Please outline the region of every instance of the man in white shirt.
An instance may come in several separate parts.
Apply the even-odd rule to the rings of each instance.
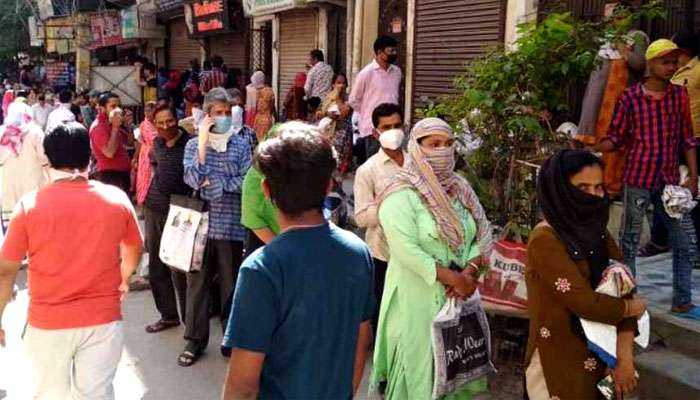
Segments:
[[[358,73],[354,80],[349,98],[349,104],[360,116],[359,128],[360,132],[360,138],[357,143],[364,146],[364,155],[361,151],[357,159],[360,165],[380,148],[374,137],[374,128],[372,121],[373,110],[383,103],[389,103],[398,104],[400,87],[402,79],[402,73],[399,67],[393,64],[398,58],[397,42],[394,38],[387,36],[381,36],[374,42],[375,59]]]
[[[381,148],[361,166],[357,169],[354,188],[355,206],[355,221],[357,225],[366,229],[365,240],[369,248],[375,264],[375,295],[377,299],[377,308],[373,319],[375,332],[377,328],[378,315],[389,257],[389,251],[383,239],[378,214],[378,198],[404,164],[405,154],[402,148],[404,136],[401,109],[397,104],[382,103],[372,111],[372,121],[374,126],[373,137],[380,142]]]
[[[32,106],[32,112],[34,121],[44,130],[45,130],[47,123],[48,117],[51,112],[53,108],[50,103],[51,103],[53,99],[47,100],[46,95],[42,93],[38,97],[38,102]]]
[[[324,55],[322,51],[318,49],[310,51],[309,65],[312,66],[308,73],[304,89],[305,89],[306,98],[309,99],[316,97],[323,101],[328,94],[332,89],[332,80],[334,75],[334,71],[332,67],[324,61]]]
[[[72,94],[69,90],[64,90],[59,93],[59,106],[50,113],[46,125],[46,132],[49,133],[57,126],[63,123],[73,122],[77,121],[75,115],[71,110]]]

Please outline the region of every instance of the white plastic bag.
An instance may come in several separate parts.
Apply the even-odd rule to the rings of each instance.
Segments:
[[[491,343],[490,332],[486,315],[480,303],[480,298],[478,290],[472,297],[464,301],[449,298],[432,323],[432,335],[434,366],[434,377],[433,398],[437,399],[451,393],[459,391],[467,384],[492,372],[496,371],[491,359]]]
[[[195,198],[173,195],[171,199],[170,208],[161,239],[159,254],[161,261],[172,268],[185,272],[193,272],[201,269],[208,231],[208,212],[204,212],[204,202]]]

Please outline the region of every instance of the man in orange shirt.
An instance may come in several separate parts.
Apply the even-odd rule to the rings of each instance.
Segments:
[[[6,304],[10,301],[16,276],[23,259],[29,254],[28,278],[29,296],[28,324],[24,338],[32,370],[32,399],[90,398],[113,399],[112,383],[122,351],[121,301],[128,290],[128,281],[140,259],[143,243],[133,208],[126,194],[116,187],[87,179],[87,170],[90,158],[90,141],[86,128],[77,123],[59,124],[44,140],[45,151],[50,163],[49,177],[50,183],[37,192],[28,193],[16,205],[0,255],[0,321]],[[0,345],[4,346],[5,334],[0,325]]]

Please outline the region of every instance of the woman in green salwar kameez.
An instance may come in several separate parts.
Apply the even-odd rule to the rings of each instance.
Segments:
[[[449,297],[467,298],[475,292],[479,273],[487,267],[483,260],[488,260],[492,245],[492,231],[478,198],[468,183],[454,172],[455,161],[452,129],[443,121],[436,118],[429,118],[418,122],[412,131],[408,147],[409,157],[404,169],[382,196],[379,217],[390,251],[390,258],[381,307],[371,380],[373,387],[382,387],[385,399],[431,399],[433,389],[433,354],[431,336],[432,321]],[[486,378],[472,382],[460,391],[449,395],[447,399],[472,399],[487,391]]]

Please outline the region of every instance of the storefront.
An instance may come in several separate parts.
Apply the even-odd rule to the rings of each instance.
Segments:
[[[475,0],[459,2],[448,0],[415,0],[412,72],[412,110],[418,109],[442,96],[454,93],[453,79],[465,71],[465,65],[485,53],[489,48],[503,43],[507,3],[502,0]]]
[[[185,70],[190,68],[190,60],[196,59],[201,62],[202,56],[202,48],[199,42],[189,37],[188,29],[184,16],[179,16],[169,21],[167,27],[169,42],[167,48],[168,67],[171,69]]]
[[[305,72],[310,50],[321,49],[324,53],[326,60],[335,70],[344,72],[347,64],[347,29],[348,25],[346,8],[341,6],[342,2],[336,1],[332,4],[320,1],[292,0],[255,0],[244,3],[246,15],[253,17],[253,39],[251,43],[251,68],[266,70],[268,60],[271,55],[271,78],[267,79],[275,91],[279,104],[283,103],[284,97],[293,84],[295,75],[300,72]],[[270,30],[272,35],[265,35]],[[271,44],[278,43],[277,47]]]
[[[188,0],[185,5],[185,19],[189,28],[190,40],[198,40],[204,45],[205,53],[207,58],[218,56],[222,57],[226,66],[231,69],[236,68],[247,74],[248,66],[248,22],[243,15],[243,7],[240,0]]]

